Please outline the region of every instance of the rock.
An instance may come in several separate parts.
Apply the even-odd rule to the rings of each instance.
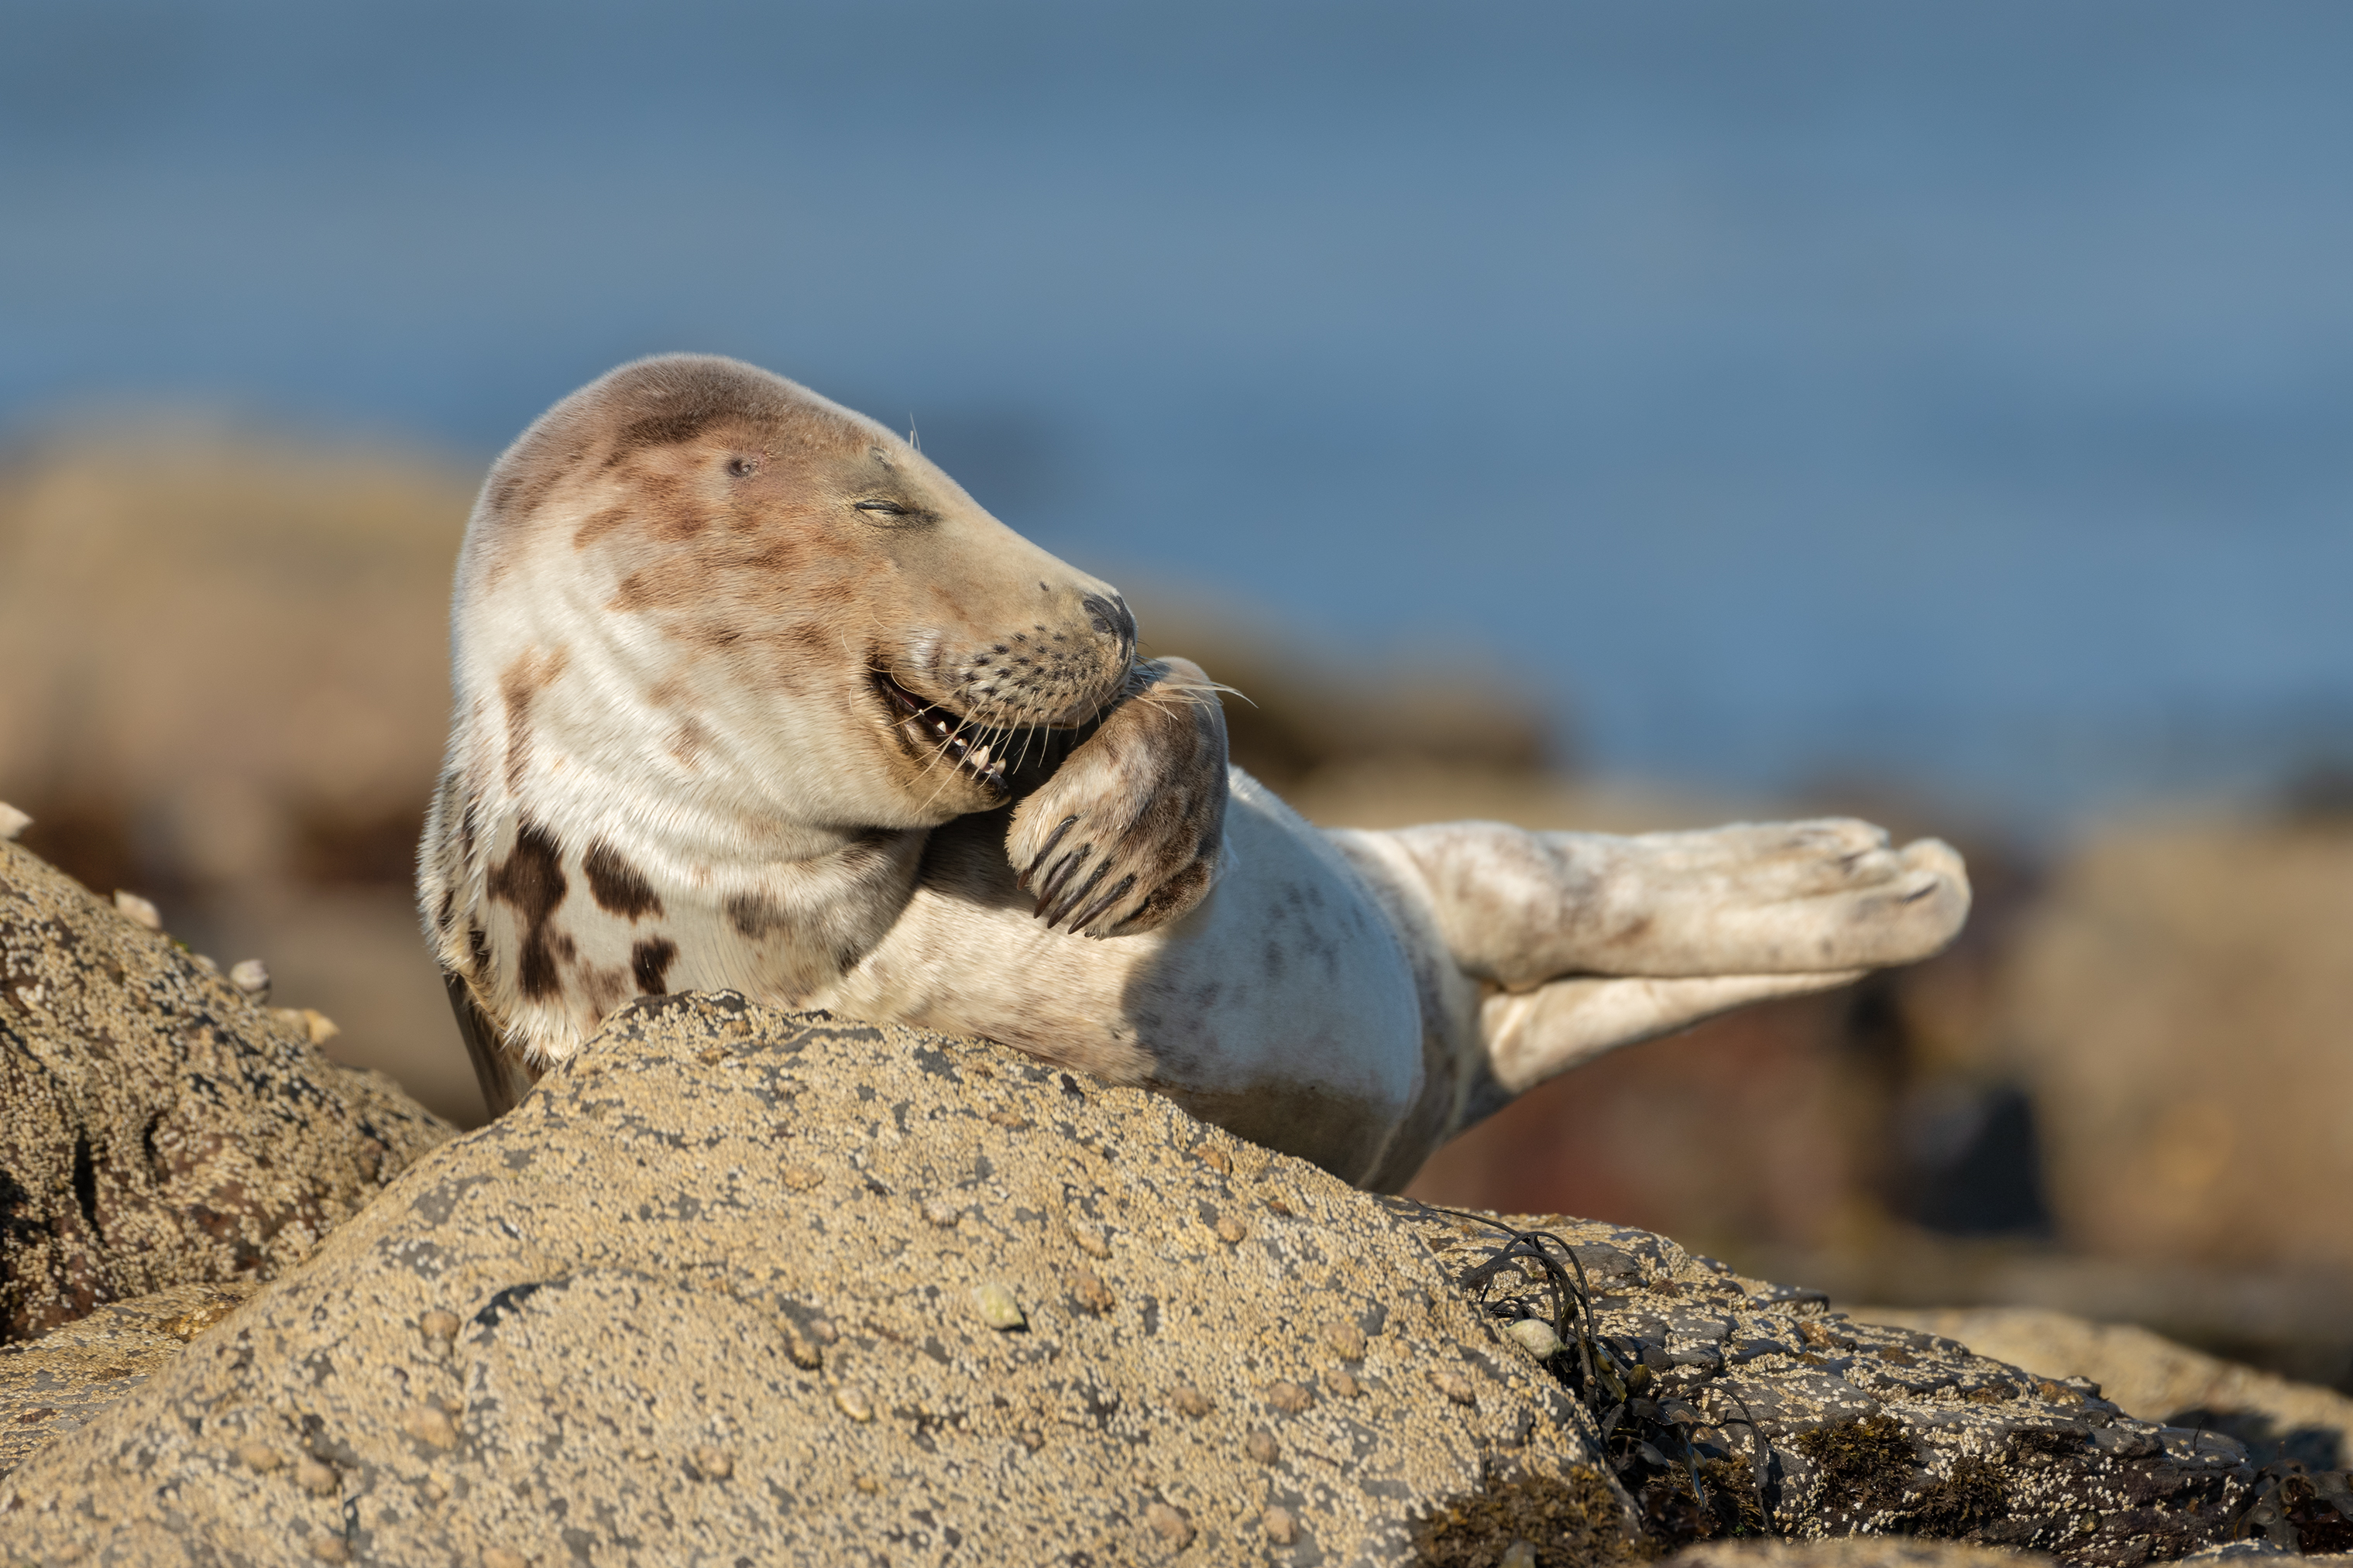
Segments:
[[[2039,1568],[2054,1561],[2044,1554],[2012,1551],[1958,1542],[1883,1536],[1862,1536],[1802,1542],[1752,1540],[1707,1542],[1686,1549],[1668,1560],[1677,1568]]]
[[[16,845],[0,843],[0,1342],[31,1338],[113,1301],[178,1285],[268,1279],[298,1259],[449,1130],[382,1077],[330,1064],[301,1029],[284,1025],[174,942],[98,899]]]
[[[2086,1378],[2126,1413],[2142,1419],[2228,1433],[2246,1444],[2257,1463],[2290,1458],[2316,1470],[2343,1469],[2353,1458],[2353,1400],[2330,1389],[2295,1382],[2197,1352],[2132,1325],[2098,1323],[2061,1312],[2019,1308],[1910,1310],[1866,1307],[1853,1311],[1858,1320],[1896,1325],[1958,1340],[1979,1352],[2050,1376]]]
[[[2042,1379],[1929,1333],[1850,1321],[1816,1295],[1744,1278],[1649,1233],[1558,1216],[1511,1216],[1498,1225],[1429,1210],[1426,1225],[1437,1254],[1503,1323],[1535,1316],[1562,1321],[1548,1273],[1531,1259],[1498,1256],[1513,1233],[1550,1232],[1546,1251],[1567,1274],[1570,1249],[1593,1295],[1592,1346],[1580,1346],[1572,1318],[1566,1349],[1549,1363],[1582,1384],[1581,1355],[1609,1352],[1628,1398],[1607,1390],[1597,1403],[1624,1410],[1608,1440],[1621,1479],[1638,1496],[1651,1531],[1666,1540],[1762,1532],[1767,1511],[1777,1532],[1793,1538],[1895,1533],[2042,1551],[2073,1563],[2130,1565],[2225,1541],[2253,1496],[2255,1476],[2243,1447],[2230,1436],[2135,1420],[2084,1383]],[[1695,1496],[1689,1476],[1694,1463],[1708,1497]]]
[[[1604,1532],[1623,1532],[1622,1501],[1594,1471],[1589,1421],[1572,1398],[1447,1284],[1406,1214],[1302,1163],[1242,1142],[1145,1091],[1102,1087],[996,1047],[759,1008],[723,994],[640,1000],[509,1116],[427,1155],[307,1260],[95,1422],[63,1436],[0,1483],[0,1528],[21,1554],[108,1553],[111,1561],[562,1562],[576,1555],[669,1561],[1237,1562],[1287,1539],[1292,1561],[1400,1562],[1421,1513],[1494,1480],[1599,1487]]]
[[[0,1344],[0,1476],[15,1468],[29,1454],[93,1419],[171,1362],[186,1343],[227,1317],[259,1288],[256,1280],[183,1285],[129,1301],[109,1304],[33,1342]]]
[[[2353,1271],[2353,1226],[2291,1194],[2342,1193],[2353,1184],[2353,1140],[2344,1136],[2344,1107],[2353,1093],[2353,1052],[2346,1049],[2345,1019],[2353,1014],[2353,969],[2345,933],[2353,928],[2353,832],[2343,823],[2174,822],[2113,828],[2093,837],[2064,863],[2016,943],[1991,1069],[2011,1072],[2031,1089],[2059,1237],[2110,1258],[2242,1270],[2269,1266]]]
[[[2244,1528],[2311,1547],[2334,1541],[2343,1477],[2260,1479],[2232,1438],[2135,1420],[2084,1383],[2043,1379],[1931,1334],[1831,1314],[1820,1294],[1744,1278],[1645,1232],[1576,1220],[1465,1216],[1371,1195],[1196,1121],[1151,1093],[1091,1083],[998,1047],[762,1008],[721,994],[639,1000],[501,1122],[430,1152],[307,1259],[136,1387],[0,1479],[0,1528],[20,1553],[125,1562],[876,1561],[1293,1562],[1632,1564],[1658,1547],[1774,1531],[1789,1542],[1760,1556],[1957,1568],[1981,1558],[1922,1540],[2046,1551],[2063,1562],[2123,1567],[2224,1543]],[[1508,1325],[1548,1321],[1561,1347],[1541,1361]],[[1584,1280],[1590,1320],[1554,1289]]]

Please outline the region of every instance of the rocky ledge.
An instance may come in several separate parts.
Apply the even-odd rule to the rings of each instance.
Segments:
[[[15,915],[1,1018],[15,1056],[51,1064],[35,1154],[79,1141],[37,1235],[7,1237],[10,1289],[68,1325],[0,1351],[0,1562],[140,1563],[997,1563],[1585,1564],[1634,1561],[1676,1546],[1784,1557],[1810,1539],[1846,1538],[1839,1562],[1950,1563],[1970,1544],[2034,1549],[2070,1563],[2134,1564],[2250,1537],[2262,1549],[2335,1549],[2353,1510],[2342,1476],[2258,1469],[2231,1437],[2133,1420],[2085,1383],[2042,1379],[1927,1332],[1847,1321],[1808,1293],[1739,1277],[1654,1235],[1558,1217],[1459,1215],[1357,1193],[1315,1168],[1241,1142],[1145,1091],[1103,1086],[991,1045],[764,1008],[725,993],[638,1001],[500,1122],[428,1148],[440,1130],[326,1065],[168,942],[100,927],[111,913],[86,896],[42,928]],[[111,1303],[56,1288],[67,1207],[148,1215],[157,1235],[216,1237],[153,1248],[152,1298]],[[178,1193],[169,1162],[143,1190],[115,1175],[122,1135],[155,1105],[222,1177],[140,1208],[117,1192]],[[313,1194],[297,1222],[204,1225],[215,1202],[239,1215],[240,1179]],[[116,1110],[71,1058],[84,1031],[142,1087]]]

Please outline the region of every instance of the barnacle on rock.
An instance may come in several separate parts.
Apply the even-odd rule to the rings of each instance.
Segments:
[[[1532,1547],[1535,1568],[1579,1568],[1643,1563],[1658,1554],[1652,1543],[1630,1531],[1619,1498],[1598,1469],[1574,1465],[1560,1479],[1533,1474],[1491,1479],[1480,1490],[1454,1498],[1434,1509],[1413,1532],[1418,1563],[1430,1568],[1491,1568],[1519,1542]]]

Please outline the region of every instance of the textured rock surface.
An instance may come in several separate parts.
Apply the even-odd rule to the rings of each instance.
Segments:
[[[2134,1416],[2228,1432],[2246,1444],[2258,1462],[2288,1458],[2318,1470],[2341,1469],[2353,1460],[2353,1400],[2330,1389],[2302,1384],[2205,1354],[2135,1326],[2093,1322],[2066,1313],[2023,1308],[1911,1310],[1861,1308],[1853,1315],[1860,1320],[1894,1324],[1961,1341],[1978,1352],[2051,1376],[2078,1376],[2100,1384],[2103,1394]]]
[[[329,1063],[296,1021],[259,1006],[162,935],[146,930],[13,843],[0,845],[0,1341],[26,1339],[81,1316],[97,1305],[186,1283],[268,1278],[304,1255],[335,1226],[357,1212],[404,1165],[450,1132],[384,1078]]]
[[[1675,1436],[1662,1431],[1687,1411],[1703,1469],[1724,1512],[1756,1498],[1755,1460],[1765,1458],[1763,1498],[1782,1534],[1798,1537],[1897,1532],[2045,1551],[2072,1563],[2126,1564],[2181,1554],[2228,1537],[2255,1479],[2242,1447],[2228,1436],[2135,1421],[2084,1384],[2041,1379],[1928,1332],[1857,1323],[1828,1311],[1820,1297],[1742,1278],[1651,1234],[1557,1216],[1516,1216],[1512,1226],[1550,1232],[1574,1248],[1596,1298],[1595,1329],[1659,1415],[1610,1435],[1622,1476],[1656,1525],[1671,1533],[1715,1531],[1692,1504]],[[1427,1229],[1456,1276],[1491,1255],[1503,1237],[1492,1229],[1433,1213]],[[1535,1269],[1515,1262],[1493,1281],[1488,1298],[1504,1317],[1554,1314]],[[1653,1459],[1630,1447],[1647,1436]]]
[[[258,1288],[254,1281],[185,1285],[104,1307],[36,1341],[0,1345],[0,1476],[13,1469],[34,1451],[90,1422],[168,1365],[185,1344],[226,1317]]]
[[[2223,1542],[2253,1521],[2277,1541],[2340,1529],[2330,1497],[2256,1496],[2257,1476],[2232,1438],[2136,1421],[2084,1383],[2043,1379],[1918,1330],[1851,1322],[1811,1294],[1742,1278],[1649,1233],[1556,1217],[1509,1222],[1561,1237],[1594,1290],[1596,1339],[1620,1384],[1606,1434],[1569,1393],[1587,1384],[1576,1344],[1553,1357],[1518,1319],[1550,1310],[1540,1274],[1515,1261],[1464,1284],[1506,1237],[1494,1226],[1368,1194],[1196,1121],[1151,1094],[1093,1085],[996,1047],[756,1008],[725,994],[640,1001],[511,1117],[428,1154],[298,1268],[210,1328],[162,1304],[131,1304],[16,1353],[17,1392],[0,1382],[0,1419],[21,1414],[28,1378],[83,1397],[65,1431],[0,1483],[0,1541],[29,1562],[99,1553],[121,1563],[987,1562],[1406,1563],[1440,1518],[1497,1525],[1452,1530],[1434,1561],[1479,1564],[1627,1562],[1618,1474],[1660,1542],[1776,1527],[1770,1565],[1964,1567],[1980,1559],[1921,1540],[2037,1548],[2070,1563],[2128,1565]],[[1574,1527],[1572,1556],[1514,1528],[1536,1517]],[[130,1391],[86,1422],[110,1363]]]
[[[2305,825],[2153,823],[2104,831],[2068,858],[2021,935],[1992,1068],[2015,1073],[2032,1091],[2051,1203],[2062,1238],[2094,1239],[2102,1255],[2165,1264],[2353,1268],[2353,1228],[2337,1207],[2289,1201],[2283,1194],[2340,1194],[2353,1186],[2353,1141],[2344,1134],[2353,1077],[2345,1024],[2353,1006],[2353,831],[2342,821]]]
[[[894,1029],[794,1019],[721,994],[638,1003],[513,1114],[430,1155],[326,1245],[96,1423],[64,1436],[0,1483],[0,1534],[26,1557],[103,1548],[123,1562],[1398,1562],[1419,1510],[1496,1472],[1555,1473],[1594,1454],[1575,1402],[1454,1290],[1397,1212],[1304,1165],[1241,1142],[1147,1093],[1086,1084],[1011,1052]]]
[[[1879,1535],[1801,1542],[1753,1540],[1705,1542],[1677,1553],[1670,1561],[1678,1568],[2045,1568],[2052,1560],[2044,1555],[1957,1542]]]

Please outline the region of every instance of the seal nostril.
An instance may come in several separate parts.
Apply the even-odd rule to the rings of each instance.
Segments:
[[[1133,642],[1136,634],[1135,623],[1124,600],[1116,596],[1108,597],[1089,594],[1082,600],[1083,607],[1089,612],[1091,626],[1100,635],[1115,638],[1124,644]]]

